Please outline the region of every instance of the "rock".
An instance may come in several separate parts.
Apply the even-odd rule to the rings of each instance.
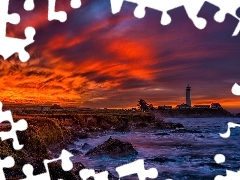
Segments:
[[[170,135],[169,133],[157,133],[154,135],[159,135],[163,136]]]
[[[110,137],[109,139],[102,144],[90,150],[86,153],[86,156],[98,156],[107,155],[111,157],[119,157],[128,156],[137,155],[138,153],[133,147],[131,143],[127,142],[123,142],[117,139],[113,139]]]
[[[184,128],[184,126],[182,124],[178,123],[166,122],[162,121],[158,121],[155,125],[158,129],[171,129]]]
[[[84,139],[88,138],[88,134],[84,132],[79,132],[77,135],[78,138],[80,139]]]
[[[172,162],[176,162],[176,160],[167,158],[165,157],[153,157],[155,158],[148,159],[148,161],[152,161],[160,163]]]
[[[138,128],[143,128],[148,127],[148,124],[143,122],[139,122],[141,123],[137,123],[136,126]]]
[[[72,149],[68,151],[71,152],[73,155],[82,154],[82,152],[76,149]]]
[[[130,131],[130,127],[129,127],[128,123],[122,123],[122,122],[118,124],[115,126],[115,131],[120,132],[129,132]]]
[[[48,165],[51,179],[65,179],[78,180],[78,178],[74,173],[73,171],[66,171],[62,170],[61,164],[54,162],[55,163],[51,163]]]
[[[84,143],[82,146],[83,151],[84,150],[88,150],[92,148],[92,146],[87,143]]]
[[[81,162],[74,162],[72,172],[73,170],[73,173],[77,176],[79,176],[79,171],[86,168]]]
[[[178,129],[171,132],[174,133],[203,133],[201,131],[195,130],[182,129]]]

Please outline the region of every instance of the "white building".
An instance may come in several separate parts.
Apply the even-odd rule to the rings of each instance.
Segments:
[[[191,107],[191,98],[190,94],[191,88],[188,83],[188,86],[186,88],[186,104]]]

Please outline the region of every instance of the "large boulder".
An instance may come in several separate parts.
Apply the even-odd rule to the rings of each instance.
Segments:
[[[99,156],[106,155],[112,157],[119,157],[128,156],[137,155],[138,153],[133,147],[131,143],[127,142],[123,142],[117,139],[113,139],[110,137],[109,139],[102,144],[90,150],[86,153],[86,156]]]

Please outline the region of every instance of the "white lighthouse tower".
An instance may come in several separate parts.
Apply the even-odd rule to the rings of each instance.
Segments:
[[[186,88],[186,104],[190,106],[191,108],[191,99],[190,94],[191,88],[188,83],[188,86]]]

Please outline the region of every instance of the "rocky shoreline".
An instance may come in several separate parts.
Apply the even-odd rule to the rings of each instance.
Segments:
[[[179,123],[172,123],[166,122],[162,119],[152,114],[148,113],[140,116],[126,116],[122,115],[113,119],[109,120],[107,116],[105,117],[93,115],[85,115],[84,118],[76,118],[63,121],[64,120],[59,121],[60,115],[59,117],[55,116],[53,118],[33,117],[22,117],[28,121],[28,129],[23,132],[18,132],[19,142],[25,146],[21,151],[15,151],[12,146],[12,142],[7,140],[1,143],[0,154],[2,159],[10,155],[13,156],[16,162],[14,168],[4,170],[7,178],[12,180],[24,178],[24,174],[22,172],[23,165],[29,163],[33,165],[34,169],[34,174],[40,174],[45,172],[43,164],[43,159],[52,159],[58,157],[62,150],[65,149],[79,139],[83,139],[91,137],[99,136],[113,132],[119,132],[142,131],[161,129],[176,129],[183,128],[183,125]],[[123,142],[116,139],[109,138],[106,142],[90,150],[86,154],[86,156],[106,155],[111,156],[119,156],[117,157],[135,155],[138,153],[129,142]],[[75,162],[73,170],[65,172],[61,169],[60,162],[50,164],[49,168],[53,179],[61,178],[64,179],[79,180],[79,171],[86,167],[80,162]],[[72,150],[73,155],[81,152]],[[110,174],[110,179],[117,179]],[[18,116],[16,119],[20,119]]]
[[[213,118],[218,117],[216,118],[228,117],[232,117],[230,118],[236,117],[237,119],[238,115],[234,115],[228,111],[222,108],[219,109],[180,109],[162,110],[157,110],[157,112],[161,113],[163,117],[178,118]]]

